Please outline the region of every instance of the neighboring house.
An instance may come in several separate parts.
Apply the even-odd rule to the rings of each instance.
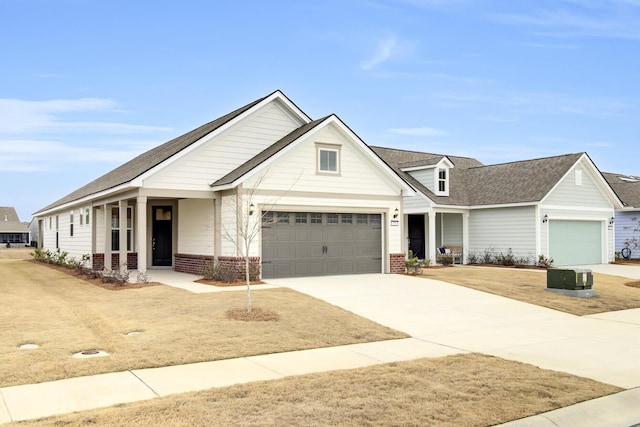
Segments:
[[[271,277],[404,271],[404,251],[400,213],[403,197],[414,195],[414,190],[334,114],[313,121],[282,93],[277,91],[161,145],[141,155],[36,212],[40,248],[59,249],[78,259],[90,253],[94,269],[125,268],[145,271],[149,268],[173,268],[177,271],[200,273],[204,265],[214,259],[237,266],[243,264],[244,253],[235,243],[241,240],[242,221],[248,218],[251,224],[264,224],[249,252],[251,262],[262,265],[262,277]]]
[[[22,222],[21,223],[14,207],[0,207],[0,244],[6,245],[8,243],[12,245],[23,245],[29,243],[29,223]]]
[[[622,207],[621,202],[586,153],[580,153],[494,165],[483,165],[475,159],[377,147],[371,147],[418,191],[418,197],[405,197],[403,212],[405,216],[403,235],[408,243],[406,247],[422,258],[434,261],[437,249],[446,246],[461,246],[464,260],[471,254],[482,255],[485,251],[507,254],[510,250],[515,256],[528,258],[532,264],[541,255],[555,259],[554,265],[574,265],[610,262],[614,259],[614,232],[612,222],[615,210]]]
[[[603,173],[605,178],[622,201],[624,205],[621,209],[616,210],[615,217],[615,251],[620,252],[627,247],[631,250],[630,258],[640,259],[640,250],[632,244],[627,243],[633,239],[640,239],[640,231],[636,231],[640,226],[640,177],[611,173]]]

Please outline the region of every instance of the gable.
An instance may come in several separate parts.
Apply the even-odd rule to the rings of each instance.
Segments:
[[[405,188],[399,178],[390,170],[385,170],[376,162],[378,158],[363,144],[356,141],[342,129],[336,120],[328,119],[324,124],[303,135],[262,169],[258,170],[242,184],[247,187],[258,186],[261,191],[308,193],[337,193],[376,196],[399,196]],[[325,148],[337,150],[339,154],[339,173],[324,173],[318,169],[318,151]]]
[[[602,184],[603,179],[598,172],[584,156],[581,160],[574,165],[548,194],[543,201],[545,205],[564,206],[575,206],[593,208],[611,208],[613,203],[610,196],[605,192]]]
[[[303,124],[301,119],[290,114],[281,102],[274,101],[258,109],[246,118],[230,127],[220,134],[211,136],[197,147],[178,160],[145,178],[142,182],[142,186],[146,188],[154,188],[210,191],[209,185],[224,176]]]

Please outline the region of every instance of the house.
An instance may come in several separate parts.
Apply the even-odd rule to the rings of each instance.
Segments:
[[[14,207],[0,207],[0,244],[4,245],[8,244],[13,245],[23,245],[29,243],[29,223],[21,222]]]
[[[201,273],[205,264],[214,260],[238,268],[243,265],[246,253],[254,265],[262,265],[262,277],[274,277],[404,271],[404,258],[402,228],[399,216],[403,198],[414,194],[414,190],[334,114],[313,120],[280,91],[276,91],[150,150],[36,212],[40,248],[64,250],[77,259],[88,253],[94,269],[136,269],[142,273],[149,268],[172,268],[180,272]]]
[[[605,178],[624,204],[622,208],[616,210],[615,217],[615,251],[622,253],[623,249],[628,247],[630,251],[629,258],[640,259],[640,248],[629,242],[634,240],[640,239],[640,232],[636,231],[640,226],[639,219],[640,221],[640,177],[613,173],[603,173]]]
[[[621,202],[587,154],[580,153],[493,165],[483,165],[476,159],[378,147],[371,148],[417,190],[417,197],[405,197],[403,212],[405,216],[403,234],[407,242],[406,247],[422,258],[435,262],[437,248],[455,246],[462,248],[462,261],[489,252],[497,254],[511,254],[532,264],[541,255],[553,259],[555,266],[604,263],[614,260],[614,241],[613,218],[615,210],[621,207]]]

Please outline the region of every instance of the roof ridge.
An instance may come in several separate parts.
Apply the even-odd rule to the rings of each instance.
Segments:
[[[585,152],[578,152],[574,153],[570,153],[558,155],[528,159],[505,162],[492,164],[475,166],[474,166],[467,169],[473,169],[486,168],[490,167],[508,165],[512,165],[520,163],[526,163],[557,158],[567,157],[579,155],[581,156],[587,153]]]

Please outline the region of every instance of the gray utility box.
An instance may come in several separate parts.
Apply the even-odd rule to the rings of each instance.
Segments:
[[[547,269],[547,288],[552,289],[579,290],[592,289],[593,283],[593,277],[592,270],[586,269]]]

